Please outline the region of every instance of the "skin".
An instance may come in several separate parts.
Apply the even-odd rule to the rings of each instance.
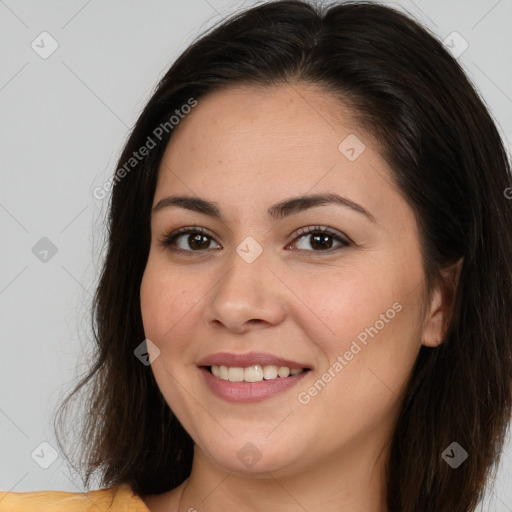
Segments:
[[[413,211],[391,181],[392,172],[378,151],[378,144],[358,126],[352,113],[338,99],[312,85],[299,83],[262,89],[248,86],[225,89],[199,99],[197,107],[177,126],[162,160],[153,206],[170,194],[193,195],[216,202],[226,221],[177,207],[164,208],[152,215],[152,243],[140,290],[145,335],[161,350],[151,366],[162,395],[196,443],[192,473],[184,484],[163,494],[142,497],[151,511],[157,512],[178,510],[301,511],[385,511],[384,463],[405,386],[422,344],[433,347],[441,342],[450,293],[438,286],[427,301],[418,230]],[[217,398],[204,383],[196,363],[204,356],[223,351],[242,353],[262,351],[305,363],[313,369],[297,386],[263,401],[239,405]],[[293,196],[325,192],[339,194],[361,205],[374,216],[375,222],[350,208],[334,205],[317,206],[277,221],[267,218],[267,207]],[[397,302],[402,308],[355,356],[307,404],[299,403],[298,394],[308,390],[349,348],[359,333],[372,326]],[[192,256],[178,254],[158,242],[176,228],[193,225],[204,227],[212,234],[198,249],[185,233],[174,244]],[[353,240],[353,246],[343,247],[331,237],[324,246],[316,246],[311,234],[296,236],[298,228],[324,225]],[[367,148],[352,162],[337,147],[350,134],[355,134]],[[235,250],[250,235],[264,250],[256,260],[248,264]],[[236,456],[248,441],[256,446],[262,457],[250,468]]]

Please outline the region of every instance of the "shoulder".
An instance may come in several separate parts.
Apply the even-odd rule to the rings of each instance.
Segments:
[[[132,512],[150,512],[140,497],[133,493],[129,485],[123,484],[118,486],[86,492],[49,491],[19,492],[10,492],[0,491],[0,512],[6,512]]]

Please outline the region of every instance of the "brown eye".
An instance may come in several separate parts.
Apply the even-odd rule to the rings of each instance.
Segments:
[[[210,244],[213,239],[203,228],[181,228],[168,235],[161,241],[161,245],[174,251],[183,253],[200,252],[209,249]]]
[[[160,242],[162,246],[174,252],[191,254],[204,252],[212,248],[210,243],[214,242],[213,237],[203,228],[193,227],[183,227],[165,236]],[[351,246],[352,242],[340,234],[328,228],[319,226],[302,228],[298,233],[292,245],[297,245],[297,240],[303,239],[309,240],[303,244],[306,246],[298,249],[301,251],[317,253],[333,252],[345,247]],[[213,249],[218,249],[222,247],[218,245]]]
[[[306,239],[305,247],[298,249],[313,252],[324,252],[326,251],[333,252],[338,249],[352,245],[348,240],[337,233],[328,228],[317,226],[315,227],[302,228],[298,233],[298,235],[295,240]],[[338,242],[338,246],[333,248],[334,242]],[[313,251],[309,251],[308,247],[313,249]],[[297,245],[296,240],[293,245]]]

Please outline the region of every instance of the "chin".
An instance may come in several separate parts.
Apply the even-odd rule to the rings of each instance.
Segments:
[[[202,450],[206,455],[210,459],[219,466],[228,471],[237,473],[242,475],[255,476],[259,475],[268,477],[268,472],[280,472],[293,465],[297,462],[297,457],[290,458],[290,454],[296,453],[293,447],[280,443],[269,443],[268,441],[264,444],[257,438],[252,439],[248,436],[242,441],[238,438],[230,439],[229,443],[215,445]]]

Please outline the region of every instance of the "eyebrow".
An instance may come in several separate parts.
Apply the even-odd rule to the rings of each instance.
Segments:
[[[375,223],[377,222],[375,218],[369,211],[359,204],[339,195],[331,193],[324,194],[315,194],[295,197],[284,200],[271,206],[267,211],[268,215],[271,219],[278,220],[317,206],[333,204],[348,208],[365,216],[370,220]],[[152,209],[152,215],[163,209],[174,206],[190,210],[210,216],[224,222],[221,211],[217,203],[200,198],[196,196],[169,196],[160,200]]]

